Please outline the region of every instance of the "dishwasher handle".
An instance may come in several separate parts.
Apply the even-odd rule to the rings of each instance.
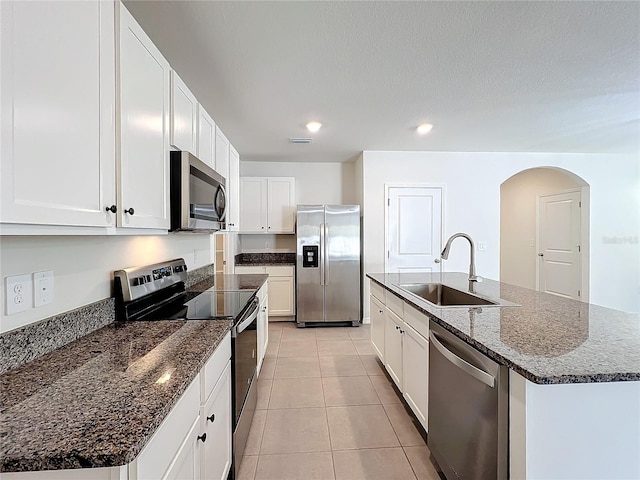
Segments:
[[[466,373],[485,384],[491,388],[495,388],[495,377],[478,368],[456,355],[444,346],[438,339],[431,329],[429,335],[431,344],[448,360]]]

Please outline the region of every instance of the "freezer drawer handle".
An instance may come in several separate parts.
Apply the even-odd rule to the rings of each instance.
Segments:
[[[443,356],[452,363],[459,368],[491,388],[494,388],[495,384],[495,377],[494,377],[472,365],[459,357],[446,348],[437,338],[433,331],[429,332],[430,341]]]

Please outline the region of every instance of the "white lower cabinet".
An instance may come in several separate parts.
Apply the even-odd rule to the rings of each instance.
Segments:
[[[198,432],[201,428],[200,423],[200,418],[198,417],[192,426],[178,452],[174,458],[168,470],[162,478],[164,480],[184,480],[188,479],[201,480],[200,461],[200,452],[199,443],[203,437],[199,436]],[[146,478],[140,476],[137,478]]]
[[[403,370],[402,366],[403,354],[402,338],[404,323],[397,315],[390,310],[386,308],[385,347],[385,357],[384,364],[389,374],[401,391],[403,385],[402,378]]]
[[[128,467],[128,480],[187,479],[225,479],[230,469],[232,457],[231,452],[232,433],[231,418],[231,376],[230,359],[231,355],[230,334],[229,332],[219,346],[164,420],[151,439],[136,459]]]
[[[268,345],[268,319],[269,315],[268,311],[269,307],[269,284],[265,283],[260,289],[257,294],[259,301],[259,309],[257,321],[258,358],[257,371],[259,376],[259,374],[261,367]]]
[[[385,329],[385,316],[384,311],[385,307],[383,303],[371,294],[370,299],[370,319],[371,325],[370,329],[371,335],[371,343],[378,356],[383,363],[385,357],[384,353]]]
[[[370,299],[371,343],[390,376],[425,430],[428,428],[428,389],[429,367],[429,320],[427,316],[406,302],[372,282]]]
[[[232,451],[232,414],[230,406],[231,394],[231,364],[229,360],[224,371],[206,403],[202,408],[200,418],[200,431],[206,435],[206,440],[201,447],[201,474],[200,478],[208,480],[225,480],[231,467]]]
[[[295,299],[294,295],[295,287],[293,266],[279,266],[241,265],[235,267],[235,274],[265,274],[269,275],[268,281],[270,298],[268,308],[268,316],[291,316],[295,315]]]
[[[402,364],[403,396],[426,431],[427,430],[428,400],[428,378],[429,342],[410,326],[405,324],[402,337]]]

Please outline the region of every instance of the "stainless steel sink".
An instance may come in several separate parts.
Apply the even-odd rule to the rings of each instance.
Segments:
[[[496,301],[491,300],[438,283],[424,283],[422,284],[402,284],[396,285],[401,289],[421,298],[434,305],[440,307],[462,307],[485,306],[497,306],[504,305],[504,302]],[[508,302],[505,303],[512,305]]]

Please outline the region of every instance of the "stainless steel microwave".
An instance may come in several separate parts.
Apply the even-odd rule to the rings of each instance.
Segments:
[[[225,229],[227,205],[225,187],[225,179],[209,166],[187,151],[172,151],[170,155],[170,201],[171,231],[196,232],[211,232]]]

